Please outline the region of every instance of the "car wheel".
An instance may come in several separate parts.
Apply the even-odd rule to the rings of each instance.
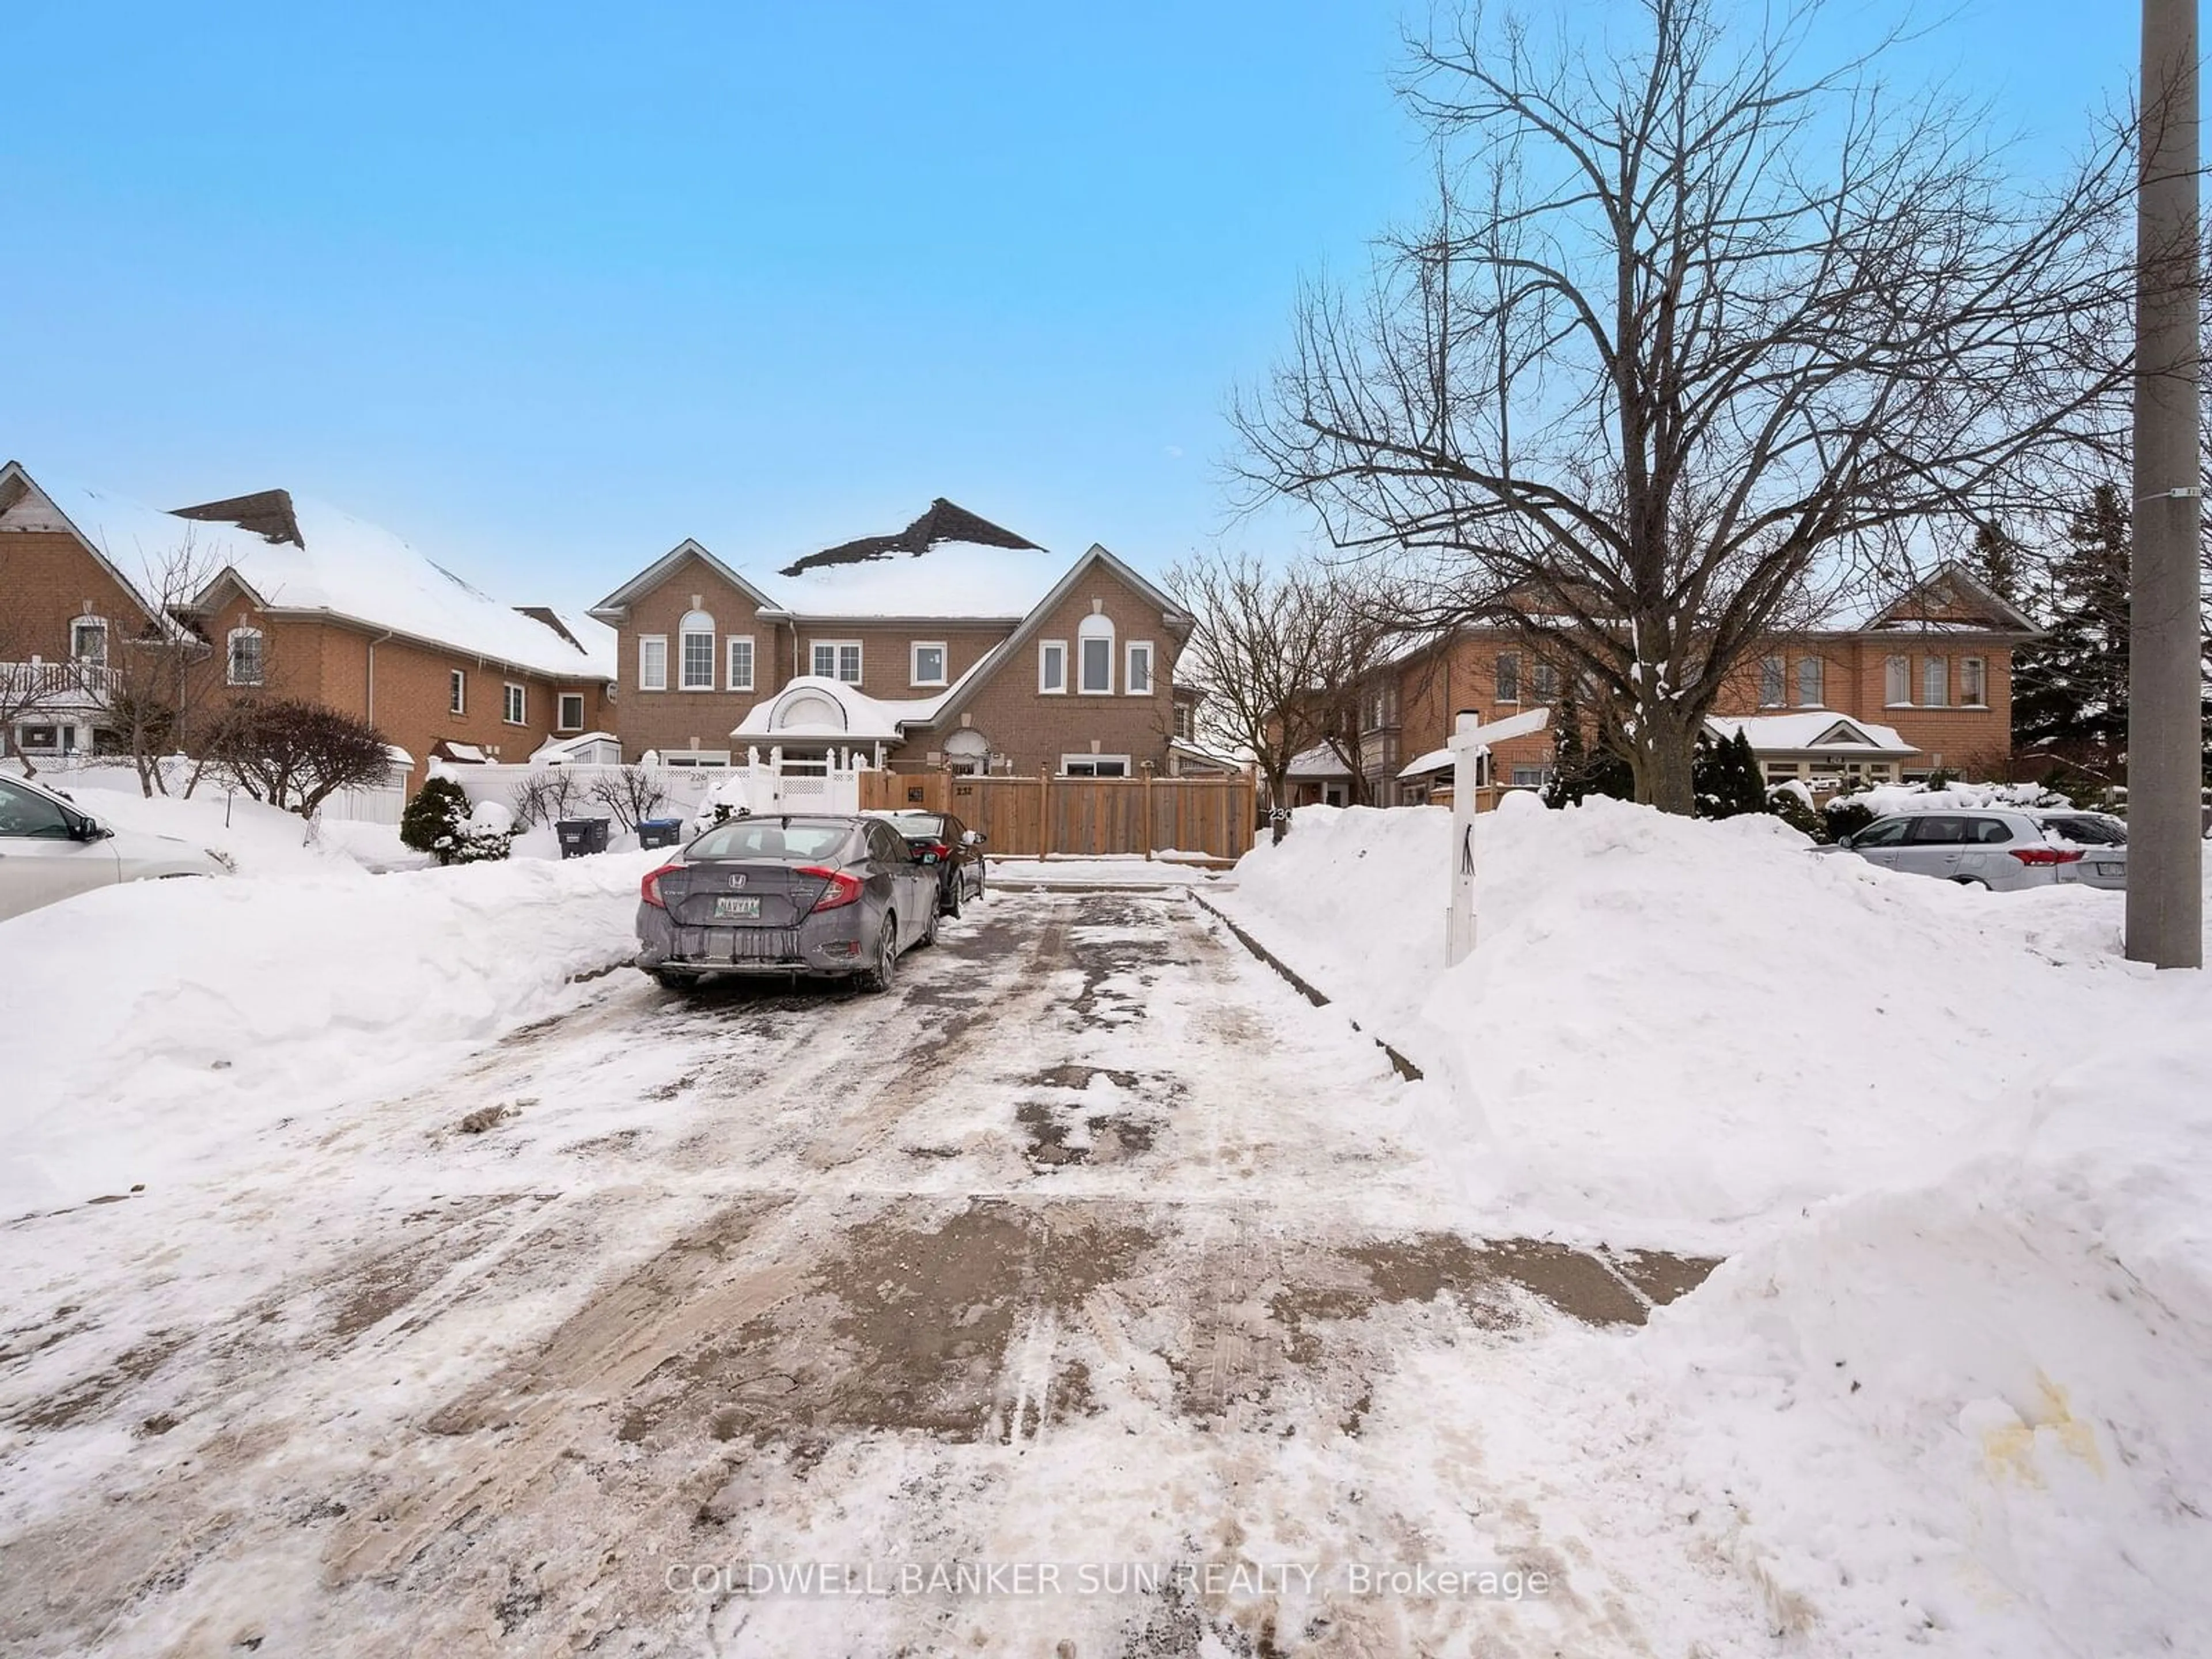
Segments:
[[[891,988],[895,976],[897,951],[896,924],[894,917],[886,915],[878,941],[877,959],[873,964],[859,975],[860,988],[872,994],[884,993]]]
[[[654,974],[655,980],[663,989],[673,992],[682,993],[691,989],[692,981],[690,976],[665,971],[659,971]]]
[[[916,943],[917,948],[933,946],[938,942],[939,921],[941,912],[933,908],[927,921],[923,933]]]
[[[957,920],[961,915],[961,883],[957,874],[947,884],[939,908],[939,915]],[[933,925],[932,936],[933,943],[934,930]]]
[[[1953,878],[1954,884],[1971,888],[1978,888],[1984,890],[1991,890],[1989,883],[1977,878],[1970,877],[1956,877]]]

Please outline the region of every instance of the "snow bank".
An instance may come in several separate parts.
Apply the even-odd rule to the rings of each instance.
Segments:
[[[2114,956],[2121,896],[2075,887],[2012,896],[1984,894],[1809,851],[1806,839],[1765,816],[1696,823],[1608,799],[1563,811],[1501,811],[1477,820],[1478,950],[1454,970],[1442,965],[1449,817],[1443,809],[1301,809],[1285,843],[1248,854],[1221,906],[1359,1020],[1413,1057],[1440,1086],[1415,1092],[1408,1128],[1462,1173],[1472,1197],[1583,1236],[1735,1249],[1766,1221],[1824,1198],[1915,1176],[2022,1133],[2025,1091],[2051,1075],[2055,1042],[2110,1018],[2140,976]]]
[[[275,1121],[311,1115],[344,1099],[404,1088],[506,1029],[567,1006],[572,980],[628,959],[638,882],[653,857],[633,854],[556,862],[514,861],[371,877],[356,868],[270,878],[137,884],[95,892],[0,923],[0,981],[9,987],[7,1086],[0,1097],[0,1216],[219,1171]]]
[[[365,874],[364,865],[381,863],[386,848],[395,859],[404,854],[393,827],[349,824],[337,836],[327,835],[326,827],[209,783],[191,795],[144,796],[134,769],[125,765],[41,771],[36,781],[68,794],[87,811],[118,830],[178,837],[223,854],[241,874],[277,876],[325,876],[348,872]]]
[[[1664,1452],[1636,1474],[1674,1490],[1717,1548],[1765,1589],[1778,1627],[1808,1630],[1819,1653],[1938,1651],[2002,1656],[2194,1651],[2211,1613],[2212,1423],[2202,1408],[2212,1356],[2212,1053],[2204,1038],[2212,999],[2195,975],[2156,988],[2125,1044],[2084,1059],[2033,1096],[2027,1143],[2015,1154],[1974,1159],[1937,1182],[1841,1200],[1725,1267],[1633,1346],[1621,1415]],[[1583,1362],[1612,1374],[1622,1358],[1591,1347]]]

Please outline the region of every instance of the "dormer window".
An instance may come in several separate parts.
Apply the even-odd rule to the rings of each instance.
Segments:
[[[108,625],[104,619],[90,617],[81,617],[72,621],[70,630],[70,656],[79,665],[91,668],[105,668],[108,660]]]

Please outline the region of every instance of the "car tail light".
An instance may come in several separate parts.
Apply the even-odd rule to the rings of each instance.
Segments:
[[[2079,849],[2063,849],[2048,847],[2029,847],[2008,849],[2012,857],[2028,866],[2051,866],[2074,863],[2082,859],[2083,852]]]
[[[796,875],[819,878],[826,884],[820,896],[810,909],[816,912],[835,908],[855,902],[860,897],[862,884],[859,878],[847,872],[820,866],[801,866],[793,871]]]
[[[659,884],[663,877],[680,870],[684,866],[676,863],[670,863],[659,867],[643,878],[641,884],[641,898],[643,903],[655,908],[666,908],[665,902],[659,890]]]
[[[928,842],[921,845],[919,850],[922,853],[933,855],[941,860],[950,857],[951,847],[945,842]]]

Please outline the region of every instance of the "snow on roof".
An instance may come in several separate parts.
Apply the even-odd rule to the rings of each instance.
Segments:
[[[913,521],[894,534],[862,538],[805,555],[781,568],[775,591],[791,610],[803,616],[851,617],[889,616],[990,617],[1018,619],[1028,614],[1053,586],[1060,569],[1047,550],[939,496]]]
[[[775,592],[792,611],[805,617],[852,618],[882,617],[965,617],[1019,619],[1036,607],[1062,573],[1062,565],[1043,549],[1012,549],[967,543],[939,543],[921,554],[899,552],[853,562],[815,567],[777,581]]]
[[[1352,769],[1334,741],[1325,741],[1297,754],[1291,759],[1285,775],[1290,778],[1349,776]]]
[[[156,510],[106,491],[40,481],[40,487],[67,518],[147,599],[159,592],[162,563],[188,546],[195,566],[212,575],[229,568],[270,610],[324,611],[503,664],[568,679],[611,678],[615,672],[615,634],[605,624],[580,615],[538,607],[532,615],[494,599],[388,532],[313,499],[276,491],[176,513]],[[234,509],[254,527],[242,527],[229,514]],[[271,532],[299,539],[271,540]]]
[[[1748,717],[1709,717],[1706,729],[1724,738],[1742,732],[1756,752],[1847,751],[1911,754],[1920,752],[1893,728],[1844,716],[1827,709],[1784,714]]]
[[[794,739],[810,742],[903,741],[906,726],[928,722],[952,690],[928,699],[890,701],[873,698],[851,684],[830,678],[809,675],[793,678],[775,696],[757,702],[730,735],[739,739],[776,742]]]

